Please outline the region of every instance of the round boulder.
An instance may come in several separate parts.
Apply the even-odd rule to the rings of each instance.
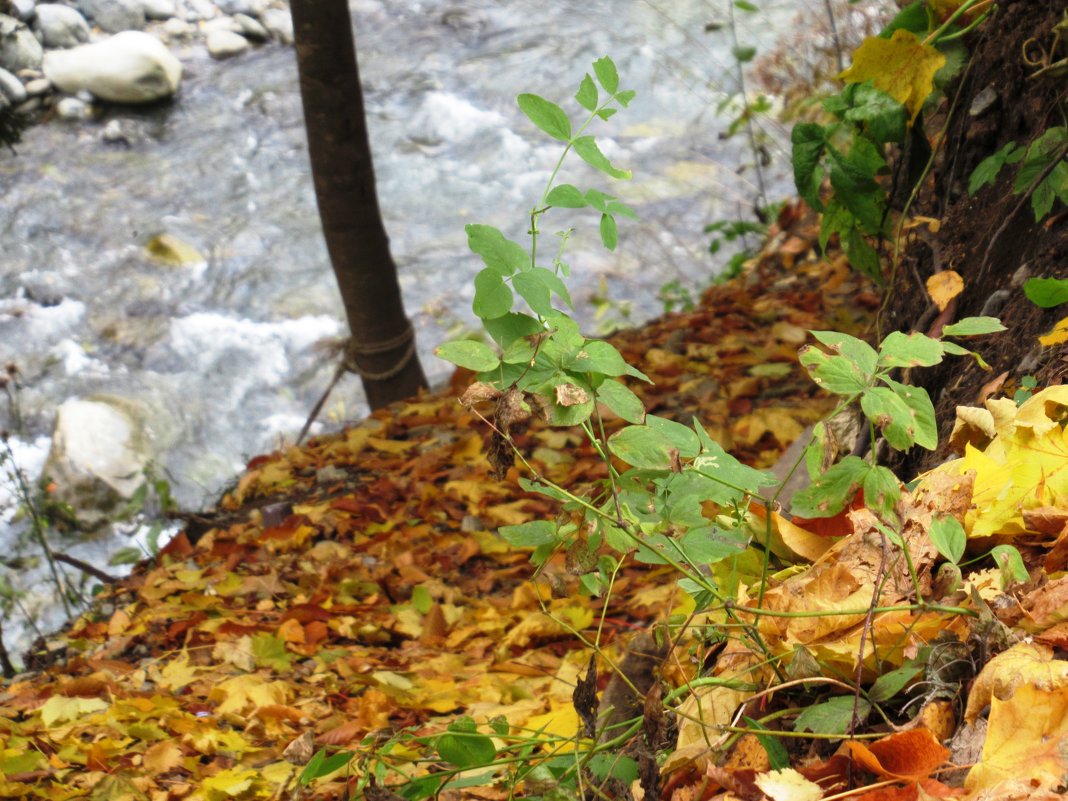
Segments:
[[[206,38],[206,45],[210,55],[216,59],[224,59],[232,57],[244,52],[249,48],[249,41],[243,36],[230,30],[220,29],[210,30]]]
[[[100,396],[90,399],[70,399],[57,408],[51,450],[41,476],[55,485],[53,496],[57,501],[70,505],[80,525],[90,529],[105,523],[143,485],[151,454],[141,417],[134,403],[123,399]]]
[[[145,9],[139,0],[79,0],[77,4],[80,11],[89,18],[104,31],[111,33],[143,28],[146,21]]]
[[[90,30],[84,17],[76,10],[68,6],[54,3],[37,5],[34,26],[45,48],[70,48],[89,42]]]
[[[44,58],[44,72],[56,87],[70,95],[86,89],[96,97],[107,102],[133,104],[152,102],[175,94],[181,80],[182,68],[178,60],[160,40],[149,34],[137,31],[126,31],[99,42],[70,49],[49,52]]]
[[[0,13],[0,67],[14,73],[24,69],[36,69],[41,65],[43,54],[42,45],[24,23],[13,17]]]

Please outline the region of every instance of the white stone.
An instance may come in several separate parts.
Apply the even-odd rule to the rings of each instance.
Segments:
[[[28,23],[32,20],[35,13],[35,5],[34,0],[11,0],[10,5],[14,16],[23,21]]]
[[[76,9],[56,3],[45,3],[37,6],[34,28],[40,35],[42,43],[46,48],[70,48],[89,41],[90,31],[89,26],[85,19]]]
[[[43,53],[42,45],[24,23],[13,17],[0,13],[0,66],[12,72],[28,68],[32,69],[40,66]]]
[[[0,68],[0,96],[4,97],[13,104],[18,104],[24,102],[28,95],[22,83],[17,77],[6,70]]]
[[[75,97],[65,97],[58,102],[55,107],[57,115],[62,119],[73,121],[84,121],[90,119],[92,115],[92,110],[90,106],[83,101]]]
[[[175,0],[140,0],[146,17],[151,20],[167,20],[174,17],[177,12],[177,8]]]
[[[238,14],[232,17],[239,27],[239,33],[250,39],[261,41],[265,41],[270,38],[270,34],[264,26],[253,17],[243,14]]]
[[[120,33],[99,42],[71,49],[48,52],[44,61],[45,74],[59,90],[71,94],[88,89],[95,97],[109,102],[134,104],[151,102],[174,94],[180,83],[182,72],[181,64],[160,40],[149,34],[137,31],[129,31]]]
[[[294,40],[294,32],[291,14],[287,9],[269,9],[260,14],[260,19],[273,37],[284,44],[292,44]]]
[[[247,50],[250,46],[248,40],[239,34],[228,30],[218,29],[209,32],[206,38],[206,45],[210,55],[216,59],[224,59],[235,56]]]
[[[70,504],[81,524],[90,528],[105,522],[109,514],[130,498],[145,481],[145,472],[151,458],[148,442],[136,405],[123,399],[100,396],[90,399],[71,399],[58,406],[52,440],[52,447],[41,477],[56,483],[54,497],[60,502]]]
[[[190,38],[194,34],[196,30],[195,26],[177,17],[174,17],[163,23],[162,29],[167,38],[174,40],[178,40]]]
[[[46,78],[37,78],[27,82],[24,88],[27,95],[33,97],[39,96],[45,94],[51,90],[52,86],[50,81]]]

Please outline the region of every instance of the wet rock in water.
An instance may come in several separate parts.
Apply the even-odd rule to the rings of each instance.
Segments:
[[[72,94],[85,89],[98,98],[109,102],[134,104],[152,102],[172,95],[178,88],[182,73],[181,63],[159,39],[149,34],[137,31],[126,31],[99,42],[71,49],[49,52],[44,59],[44,73],[59,90]]]
[[[0,68],[0,97],[4,98],[11,104],[16,105],[25,101],[28,95],[22,83],[16,76],[4,69]]]
[[[177,10],[177,6],[175,0],[141,0],[142,6],[147,19],[152,20],[167,20],[176,16]]]
[[[226,59],[237,55],[247,50],[250,46],[248,41],[244,36],[229,30],[217,29],[209,32],[206,38],[206,45],[210,55],[216,59]]]
[[[24,69],[35,69],[42,63],[43,49],[41,44],[27,26],[21,21],[5,14],[0,14],[0,67],[12,72]]]
[[[55,483],[54,500],[71,505],[79,525],[89,529],[102,525],[129,500],[145,480],[145,471],[151,461],[151,451],[138,406],[125,399],[100,396],[88,399],[71,399],[58,406],[50,451],[41,478]]]
[[[146,19],[145,11],[140,0],[78,0],[77,6],[80,11],[103,30],[110,33],[139,29],[144,27]]]
[[[38,33],[45,48],[70,48],[89,42],[90,30],[87,21],[76,9],[55,3],[47,3],[36,6],[36,15],[33,29]]]
[[[162,29],[166,37],[170,40],[182,40],[190,38],[196,33],[196,27],[192,24],[176,17],[172,17],[163,24]]]

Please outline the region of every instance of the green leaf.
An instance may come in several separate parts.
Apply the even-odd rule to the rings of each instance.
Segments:
[[[1062,304],[1068,302],[1068,279],[1046,278],[1030,278],[1023,285],[1024,293],[1030,301],[1041,308],[1052,308]]]
[[[702,475],[718,482],[730,491],[720,498],[709,497],[722,505],[741,499],[738,495],[738,488],[747,495],[757,496],[762,488],[778,484],[777,479],[769,473],[744,465],[733,456],[725,451],[718,443],[708,437],[703,428],[699,428],[698,432],[702,445],[702,452],[693,459],[692,467]]]
[[[890,39],[893,32],[899,29],[907,30],[919,36],[927,33],[930,28],[929,14],[926,0],[917,0],[899,11],[895,16],[879,34],[880,38]]]
[[[556,542],[557,535],[557,526],[553,521],[543,520],[534,520],[522,524],[502,526],[498,529],[499,535],[507,542],[516,547],[536,547]]]
[[[506,285],[500,273],[487,266],[476,275],[474,282],[475,292],[472,309],[475,314],[483,320],[494,319],[510,312],[514,299],[511,289]]]
[[[585,109],[592,112],[596,109],[599,95],[597,88],[589,74],[586,73],[575,96],[576,101]]]
[[[807,708],[795,719],[794,732],[801,732],[807,730],[817,734],[844,735],[848,730],[856,709],[859,720],[864,721],[870,712],[871,704],[863,698],[857,699],[852,696],[840,696]]]
[[[628,374],[630,367],[616,348],[608,342],[600,340],[588,340],[579,351],[570,358],[566,360],[564,365],[567,369],[585,373],[599,373],[606,376],[620,376]]]
[[[912,422],[912,411],[894,391],[886,387],[873,387],[866,390],[861,397],[861,407],[865,415],[881,432],[889,444],[898,451],[905,451],[915,443]]]
[[[518,244],[504,236],[500,230],[492,226],[477,224],[470,224],[464,227],[468,237],[468,246],[475,253],[481,256],[486,266],[504,277],[509,276],[529,263],[530,259],[528,252]]]
[[[819,169],[819,162],[826,146],[825,132],[823,127],[814,123],[801,123],[794,126],[791,133],[792,151],[792,162],[795,184],[800,195],[818,212],[824,207],[819,197],[819,190],[823,175],[822,169]]]
[[[973,195],[985,185],[994,183],[999,172],[1005,165],[1019,161],[1026,152],[1024,148],[1017,147],[1015,142],[1009,141],[999,150],[979,163],[972,173],[969,179],[968,190],[969,196]]]
[[[1000,570],[1002,587],[1006,587],[1012,583],[1026,583],[1030,578],[1020,553],[1014,546],[1003,544],[994,547],[990,553]]]
[[[504,350],[520,339],[545,332],[545,328],[537,319],[526,314],[511,312],[494,318],[484,319],[482,324],[491,338]]]
[[[537,95],[526,93],[518,95],[517,101],[520,108],[527,117],[541,130],[556,139],[565,142],[569,142],[571,138],[571,126],[570,121],[565,112],[557,105]]]
[[[965,318],[951,325],[946,325],[943,329],[943,336],[967,336],[991,334],[1007,330],[1000,320],[994,317],[984,316]]]
[[[602,242],[605,247],[610,251],[614,251],[618,243],[618,231],[617,224],[614,217],[608,214],[602,214],[599,229]]]
[[[259,634],[252,637],[251,642],[252,652],[257,664],[262,667],[267,667],[279,672],[288,672],[291,668],[291,663],[295,655],[288,651],[284,640],[272,634]]]
[[[874,703],[883,703],[893,698],[915,678],[924,672],[924,665],[910,662],[898,668],[881,675],[872,685],[867,694],[869,699]]]
[[[485,765],[493,762],[497,755],[497,750],[489,736],[476,732],[473,720],[463,718],[449,725],[449,730],[438,737],[436,743],[436,749],[443,760],[462,769]]]
[[[601,384],[596,391],[596,398],[616,415],[627,422],[635,424],[642,424],[645,419],[645,409],[641,399],[622,383],[614,380],[609,380]]]
[[[543,317],[552,313],[553,309],[551,303],[551,293],[542,276],[533,270],[516,274],[512,280],[514,289],[528,304],[535,313]]]
[[[734,4],[737,9],[751,13],[759,11],[758,7],[746,0],[735,0]]]
[[[964,553],[966,545],[966,534],[961,524],[954,516],[944,516],[933,519],[929,528],[929,537],[940,554],[952,563],[958,564]]]
[[[895,506],[900,497],[901,492],[900,483],[895,475],[889,468],[882,466],[874,466],[864,478],[862,485],[865,503],[868,508],[889,519],[894,513]]]
[[[589,165],[615,178],[627,180],[632,177],[631,171],[615,168],[600,150],[593,136],[580,136],[574,140],[573,145],[576,153]]]
[[[848,85],[841,94],[848,105],[840,115],[847,121],[864,124],[869,137],[877,143],[896,142],[903,142],[905,138],[907,115],[905,107],[890,95],[878,89],[870,82]]]
[[[549,410],[550,422],[558,426],[570,426],[582,424],[592,415],[595,406],[593,389],[585,380],[575,375],[566,374],[554,377],[549,383],[553,402]]]
[[[345,765],[356,755],[351,751],[341,751],[327,758],[325,749],[319,749],[305,766],[298,780],[299,784],[306,785],[317,779],[335,772]]]
[[[790,767],[790,760],[788,752],[779,739],[769,734],[758,731],[764,728],[759,722],[747,716],[743,716],[744,721],[752,730],[753,734],[761,745],[768,757],[771,770],[783,770]]]
[[[817,341],[854,362],[866,376],[871,376],[875,373],[878,362],[878,354],[868,343],[856,337],[836,331],[820,331],[811,331],[813,336]]]
[[[752,60],[756,53],[756,47],[745,45],[735,45],[732,49],[732,54],[737,61],[741,63],[746,63]]]
[[[694,430],[689,427],[675,421],[655,415],[646,415],[646,425],[656,432],[668,442],[671,447],[678,449],[682,458],[692,458],[698,455],[701,449],[701,442]]]
[[[835,394],[852,397],[864,391],[867,387],[867,378],[853,361],[843,355],[830,355],[813,346],[805,346],[799,353],[800,362],[808,371],[814,382],[822,388]]]
[[[617,70],[615,64],[607,55],[593,62],[594,71],[601,85],[610,95],[614,95],[617,91],[619,87],[619,80]]]
[[[668,439],[659,432],[646,425],[632,425],[624,428],[609,437],[608,445],[611,452],[628,464],[638,469],[670,469],[672,462],[670,450],[674,447]]]
[[[588,205],[587,201],[582,192],[572,185],[568,184],[561,184],[556,186],[550,191],[546,197],[546,201],[549,205],[560,208],[582,208]]]
[[[853,497],[872,467],[860,457],[851,455],[829,468],[826,472],[814,479],[811,485],[794,495],[791,504],[791,513],[806,518],[816,518],[831,517],[839,513]]]
[[[617,780],[628,786],[639,777],[638,763],[632,758],[616,753],[596,753],[588,760],[587,767],[594,777],[602,782],[609,778]]]
[[[636,95],[635,90],[625,90],[615,94],[615,99],[619,102],[622,107],[626,108]]]
[[[880,345],[878,364],[880,368],[932,366],[941,362],[944,356],[943,343],[918,332],[907,334],[896,331],[889,333]]]
[[[859,135],[854,138],[853,145],[848,154],[844,154],[835,147],[827,147],[828,160],[830,167],[829,178],[837,200],[853,215],[866,234],[875,235],[880,232],[885,199],[883,190],[873,178],[885,164],[875,145],[865,138]]]
[[[885,281],[882,271],[882,265],[877,251],[867,240],[859,228],[854,225],[851,229],[847,231],[843,241],[844,248],[851,267],[860,273],[870,278],[882,287]]]
[[[437,348],[435,352],[438,357],[457,365],[478,372],[483,372],[495,369],[501,363],[498,355],[486,343],[470,340],[458,340],[444,343]]]
[[[934,407],[927,392],[924,388],[900,383],[884,376],[880,378],[908,407],[912,413],[911,426],[911,432],[916,444],[929,450],[934,450],[937,446],[937,439],[938,433]]]

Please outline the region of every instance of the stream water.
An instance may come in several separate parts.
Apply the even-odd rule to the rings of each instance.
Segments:
[[[293,49],[270,44],[232,61],[214,62],[199,48],[180,53],[187,73],[175,103],[147,110],[113,109],[91,124],[46,123],[27,132],[16,156],[0,153],[0,363],[14,361],[21,371],[22,426],[10,440],[16,461],[33,479],[47,452],[54,408],[66,398],[103,393],[133,400],[147,408],[161,472],[184,507],[201,507],[254,455],[292,437],[332,374],[333,362],[315,343],[342,335],[341,308],[320,232],[307,159]],[[745,137],[718,139],[729,118],[715,109],[736,87],[728,30],[705,31],[707,23],[725,22],[726,4],[702,0],[545,0],[536,4],[514,0],[356,0],[352,4],[381,201],[424,366],[432,380],[446,379],[449,368],[431,355],[435,345],[472,323],[470,281],[481,264],[465,250],[464,223],[486,221],[522,241],[527,215],[560,151],[519,114],[514,97],[531,90],[578,110],[570,99],[593,59],[610,53],[637,99],[598,136],[611,161],[634,170],[633,182],[611,186],[579,162],[563,170],[564,181],[606,188],[637,208],[640,223],[623,221],[620,246],[614,255],[599,248],[595,216],[576,214],[569,258],[575,276],[571,290],[586,320],[604,285],[613,300],[632,304],[631,321],[659,313],[658,288],[670,279],[701,287],[717,270],[702,226],[715,219],[747,217],[756,195]],[[42,590],[40,575],[16,560],[4,579],[28,593],[5,634],[13,651],[26,641],[18,620],[42,612],[43,628],[61,621]],[[798,12],[796,3],[778,0],[738,20],[745,43],[767,48]],[[206,256],[200,267],[165,267],[146,256],[145,243],[160,232],[179,237]],[[25,524],[14,515],[13,490],[0,474],[0,548],[11,557],[24,547]],[[329,428],[365,414],[357,380],[347,377],[335,392],[322,417]],[[100,565],[129,532],[118,531],[90,541],[53,544]],[[773,199],[789,192],[785,157],[771,140],[774,161],[768,193]],[[112,117],[124,121],[126,142],[105,142],[100,131]],[[15,428],[4,407],[0,394],[0,427]]]

